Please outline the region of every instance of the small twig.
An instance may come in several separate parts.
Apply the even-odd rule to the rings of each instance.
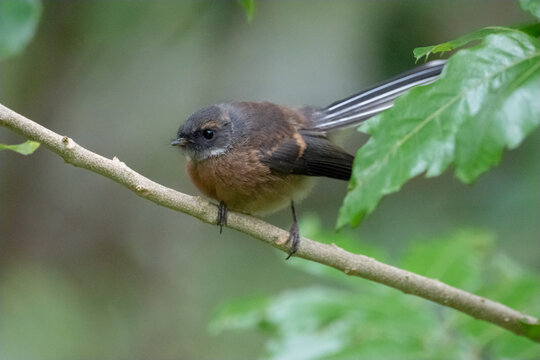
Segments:
[[[504,305],[450,286],[439,281],[415,274],[380,262],[362,255],[350,253],[334,245],[328,245],[313,241],[302,237],[296,256],[333,267],[347,274],[362,277],[432,301],[444,306],[453,308],[475,318],[495,324],[516,334],[527,337],[536,342],[540,342],[540,334],[527,330],[532,326],[540,326],[539,320],[531,316],[523,314]],[[111,179],[130,189],[138,195],[155,203],[193,216],[207,223],[215,224],[218,214],[218,207],[203,199],[184,194],[156,183],[134,171],[115,157],[111,160],[94,153],[80,146],[68,137],[59,135],[1,105],[0,106],[0,124],[32,140],[39,142],[60,156],[67,162],[75,166],[87,169]],[[227,220],[227,226],[263,241],[285,252],[289,251],[287,243],[288,232],[253,217],[230,211]]]

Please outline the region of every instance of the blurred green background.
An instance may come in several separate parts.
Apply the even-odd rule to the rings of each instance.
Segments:
[[[259,1],[251,25],[236,2],[168,1],[44,1],[42,17],[34,39],[22,55],[0,62],[0,103],[108,158],[116,156],[138,172],[162,184],[190,194],[198,194],[185,173],[185,160],[169,144],[181,122],[200,106],[227,100],[264,100],[291,105],[311,104],[323,106],[413,66],[412,48],[445,41],[486,25],[514,25],[531,19],[515,1]],[[145,201],[113,182],[89,172],[68,166],[56,155],[42,148],[29,158],[7,151],[0,152],[0,355],[2,359],[148,358],[157,359],[244,359],[259,357],[265,338],[256,332],[209,335],[208,325],[220,303],[245,296],[275,294],[285,289],[318,284],[321,279],[296,271],[269,247],[227,228],[220,237],[217,228]],[[538,273],[540,269],[540,134],[537,130],[516,150],[505,153],[501,165],[483,176],[472,186],[464,186],[449,174],[433,179],[418,178],[406,185],[403,190],[384,199],[379,208],[355,231],[361,241],[399,256],[409,240],[419,237],[431,237],[463,227],[485,228],[497,235],[499,248]],[[317,213],[326,228],[332,228],[347,184],[323,178],[311,196],[298,207],[299,214]],[[291,215],[286,211],[266,218],[270,222],[288,229]],[[0,128],[0,143],[18,143],[24,139]],[[346,147],[353,152],[366,138],[359,134],[351,138]]]

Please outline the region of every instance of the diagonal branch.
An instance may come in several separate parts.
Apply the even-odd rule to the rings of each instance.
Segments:
[[[316,242],[302,237],[296,256],[330,266],[350,275],[362,277],[432,301],[444,306],[453,308],[475,318],[489,322],[540,343],[540,329],[540,321],[532,316],[523,314],[504,305],[450,286],[441,282],[382,263],[363,255],[350,253],[333,244],[329,245]],[[0,124],[29,139],[39,142],[74,166],[84,168],[109,178],[128,188],[140,196],[157,204],[195,217],[204,222],[215,224],[217,216],[217,207],[204,199],[188,195],[163,186],[137,173],[115,157],[111,160],[94,153],[80,146],[66,136],[62,136],[22,116],[0,104]],[[285,252],[289,249],[287,245],[288,232],[256,218],[235,212],[229,212],[227,226],[249,235]]]

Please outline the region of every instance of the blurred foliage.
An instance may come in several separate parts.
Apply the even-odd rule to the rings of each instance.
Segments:
[[[23,161],[0,151],[0,323],[1,359],[104,359],[151,358],[224,359],[253,358],[268,334],[268,356],[276,358],[358,358],[361,353],[367,358],[416,358],[492,358],[506,354],[511,358],[538,358],[538,351],[528,341],[439,306],[357,278],[349,278],[333,269],[297,259],[284,264],[282,256],[274,260],[268,248],[232,231],[218,238],[214,228],[141,200],[98,177],[70,167],[45,150]],[[409,48],[446,39],[499,20],[506,24],[528,21],[517,5],[504,1],[456,2],[257,2],[257,21],[247,25],[255,11],[254,0],[232,2],[44,2],[43,19],[33,45],[26,48],[27,56],[2,62],[2,101],[48,127],[64,131],[99,153],[119,156],[138,170],[165,184],[190,192],[195,191],[181,173],[178,155],[172,153],[167,141],[177,125],[193,108],[225,99],[268,100],[291,104],[323,104],[413,65]],[[390,200],[360,230],[376,247],[345,233],[325,232],[315,218],[302,222],[302,234],[383,260],[392,259],[386,252],[399,252],[409,234],[428,234],[460,224],[481,224],[495,228],[507,239],[502,245],[537,267],[538,199],[537,143],[530,142],[475,188],[456,187],[448,177],[428,182],[419,179]],[[495,250],[489,234],[466,230],[428,244],[415,242],[400,259],[405,266],[493,298],[537,315],[538,278]],[[42,12],[39,0],[0,0],[0,59],[18,54],[32,37]],[[302,204],[324,218],[333,219],[343,188],[322,180],[317,193]],[[228,330],[218,338],[209,338],[205,328],[212,309],[225,298],[249,296],[223,307],[210,328],[215,334],[230,329],[261,330],[245,332],[241,338]],[[289,225],[289,213],[269,221]],[[3,143],[14,143],[8,132],[0,132]],[[300,283],[305,289],[281,292]],[[532,7],[538,1],[524,0],[521,5]]]
[[[245,13],[248,22],[252,22],[254,17],[255,9],[255,0],[237,0],[239,4],[243,9]]]
[[[520,0],[521,7],[525,10],[528,11],[535,16],[535,17],[540,18],[540,0]]]
[[[40,143],[38,142],[27,140],[26,142],[19,144],[14,145],[10,145],[0,144],[0,150],[4,150],[5,149],[13,151],[23,155],[28,155],[33,153],[40,145]]]
[[[0,60],[19,54],[31,40],[34,34],[42,12],[42,8],[40,0],[0,0]]]
[[[291,263],[295,268],[315,274],[335,285],[310,287],[286,291],[276,296],[258,297],[232,301],[221,306],[209,327],[214,334],[232,330],[256,330],[268,335],[265,359],[498,359],[502,358],[521,359],[538,359],[540,352],[538,344],[485,322],[479,321],[458,312],[365,280],[346,276],[334,269],[295,258]],[[524,268],[497,250],[492,235],[488,232],[470,229],[457,231],[446,236],[432,239],[423,239],[412,242],[396,265],[501,302],[509,306],[535,314],[540,314],[540,280],[535,273]],[[323,242],[334,241],[348,250],[358,250],[358,239],[342,231],[339,236],[323,231],[315,217],[310,217],[300,225],[311,237]],[[364,254],[380,256],[382,250],[366,247]]]
[[[485,29],[431,49],[417,52],[417,56],[428,56],[430,52],[447,51],[475,40],[482,39],[480,46],[459,51],[449,59],[439,80],[430,85],[414,88],[396,100],[394,107],[363,124],[360,129],[370,135],[369,141],[359,149],[355,158],[349,190],[339,214],[338,227],[348,224],[355,226],[368,214],[374,210],[382,196],[398,191],[406,181],[424,172],[427,177],[439,176],[454,162],[457,178],[466,183],[471,183],[481,174],[500,162],[504,148],[516,148],[530,132],[540,124],[540,41],[522,31],[509,28],[496,29]],[[534,31],[540,30],[540,24],[536,24]]]
[[[104,308],[94,305],[96,294],[90,292],[81,293],[80,288],[63,273],[52,270],[44,271],[39,267],[29,263],[20,263],[1,277],[2,305],[2,346],[0,353],[2,359],[74,359],[81,358],[81,354],[85,354],[85,358],[93,359],[102,358],[106,355],[110,358],[122,358],[129,350],[130,344],[134,343],[126,324],[122,319],[127,311],[133,315],[129,300],[118,296],[118,290],[110,290],[108,296],[117,301],[122,301],[122,307],[111,306]],[[126,290],[125,286],[117,284],[117,289]],[[106,282],[100,285],[105,286]]]

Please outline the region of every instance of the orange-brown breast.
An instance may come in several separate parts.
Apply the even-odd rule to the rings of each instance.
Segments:
[[[210,157],[197,163],[188,160],[187,169],[193,182],[202,193],[211,198],[225,203],[229,209],[250,214],[263,214],[273,212],[288,205],[291,200],[300,200],[307,195],[312,186],[313,182],[310,178],[294,175],[280,175],[272,174],[268,168],[259,161],[260,151],[253,150],[249,151],[233,151],[214,157]]]

